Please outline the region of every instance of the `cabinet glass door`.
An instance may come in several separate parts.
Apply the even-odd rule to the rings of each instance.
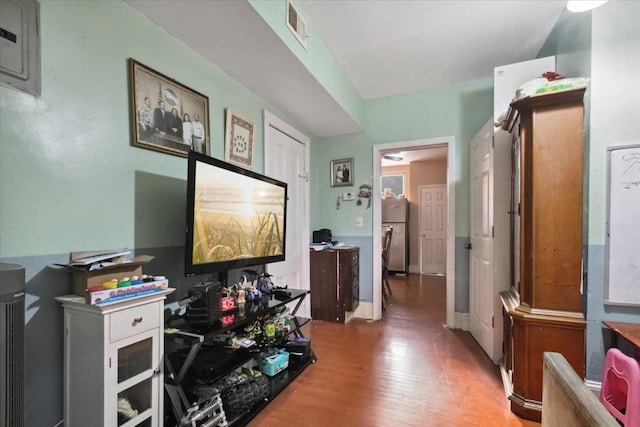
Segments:
[[[152,369],[152,364],[153,338],[151,337],[118,349],[118,384],[137,375],[149,369]]]
[[[141,415],[146,415],[146,419],[150,419],[151,412],[149,411],[152,406],[152,381],[150,378],[134,385],[118,393],[117,405],[118,415],[118,427],[138,417],[142,420]],[[133,425],[141,425],[137,423]]]
[[[153,420],[158,417],[154,413],[158,396],[157,385],[157,370],[160,369],[158,357],[158,330],[150,330],[125,339],[112,343],[112,361],[116,362],[116,386],[117,398],[115,404],[117,408],[117,426],[137,426],[158,425]]]

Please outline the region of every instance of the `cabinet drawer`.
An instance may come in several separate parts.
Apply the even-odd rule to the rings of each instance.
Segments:
[[[134,307],[110,314],[110,340],[113,341],[145,331],[159,326],[160,322],[160,311],[159,302]]]

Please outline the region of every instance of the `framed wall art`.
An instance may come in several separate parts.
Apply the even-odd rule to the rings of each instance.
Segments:
[[[225,150],[225,161],[234,163],[242,166],[246,168],[251,168],[253,164],[254,125],[250,120],[227,108],[226,115]]]
[[[168,77],[130,58],[128,62],[129,70],[130,122],[132,145],[179,156],[185,157],[190,149],[210,156],[209,101],[208,97],[187,87]]]
[[[353,184],[353,158],[347,158],[343,159],[332,160],[330,164],[331,172],[331,187],[352,186]]]

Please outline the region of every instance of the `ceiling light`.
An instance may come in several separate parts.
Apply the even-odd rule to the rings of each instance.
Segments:
[[[384,154],[383,157],[384,159],[392,161],[401,161],[403,160],[403,156],[398,153],[391,153],[389,154]]]
[[[590,10],[595,8],[605,3],[608,0],[570,0],[567,4],[567,9],[573,12],[581,12]]]

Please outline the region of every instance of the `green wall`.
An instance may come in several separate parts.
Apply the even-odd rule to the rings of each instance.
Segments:
[[[0,258],[134,245],[134,189],[136,171],[182,179],[186,179],[186,162],[183,158],[130,146],[129,134],[127,58],[131,57],[156,70],[210,97],[210,132],[213,157],[223,158],[224,109],[230,106],[255,122],[254,169],[261,172],[263,168],[262,110],[267,109],[304,131],[286,115],[247,89],[123,2],[51,1],[41,3],[42,67],[42,96],[38,99],[3,86],[0,90],[1,104],[0,211]],[[174,235],[164,235],[171,230],[162,227],[157,230],[154,245],[179,244]]]
[[[224,109],[230,106],[256,122],[255,171],[263,171],[262,110],[266,108],[308,135],[289,116],[250,91],[121,1],[45,1],[41,3],[42,93],[39,99],[0,85],[0,260],[27,266],[27,398],[28,426],[53,426],[62,419],[62,310],[52,297],[72,291],[68,276],[49,267],[55,262],[65,262],[70,251],[124,247],[153,252],[163,261],[157,265],[174,278],[179,275],[182,231],[186,161],[182,158],[130,146],[126,58],[133,58],[210,97],[210,131],[213,157],[223,157]],[[326,52],[316,53],[315,48],[301,61],[365,130],[359,134],[311,140],[311,228],[330,227],[336,236],[352,238],[364,246],[363,253],[372,254],[371,208],[343,202],[339,211],[334,208],[338,194],[347,189],[329,187],[329,160],[353,156],[356,187],[372,180],[372,146],[377,144],[454,135],[456,142],[456,231],[457,281],[456,311],[465,311],[466,254],[457,247],[468,237],[468,143],[492,112],[492,81],[484,80],[418,93],[361,102],[337,71],[333,60],[323,68]],[[640,321],[637,308],[604,307],[603,302],[605,146],[640,140],[637,119],[639,65],[638,2],[611,1],[593,13],[593,36],[582,26],[567,32],[572,18],[559,22],[548,42],[557,46],[567,42],[567,37],[591,37],[592,105],[589,163],[588,318],[588,378],[598,378],[603,349],[600,319]],[[275,9],[277,2],[252,2],[257,12],[283,23],[276,31],[284,39],[284,15]],[[585,66],[584,48],[565,63]],[[364,228],[355,228],[355,216],[364,216]],[[362,268],[369,269],[367,259],[363,254]],[[297,42],[289,33],[287,45]],[[558,52],[565,48],[547,47]]]
[[[606,147],[640,143],[640,123],[638,119],[640,106],[640,2],[627,2],[613,1],[593,11],[592,38],[591,54],[592,62],[591,108],[589,190],[589,244],[601,244],[605,243],[606,201]]]
[[[340,211],[336,211],[336,198],[345,191],[357,191],[359,185],[366,183],[372,186],[373,146],[380,144],[450,136],[454,136],[456,141],[456,236],[469,236],[469,189],[468,182],[469,160],[469,142],[491,115],[493,104],[493,81],[489,79],[410,94],[365,101],[364,110],[363,132],[355,134],[320,139],[312,148],[312,156],[315,167],[313,178],[319,183],[317,205],[312,211],[312,227],[328,227],[337,235],[372,236],[372,211],[364,205],[359,207],[352,203],[341,203]],[[335,159],[354,157],[354,188],[330,188],[330,160]],[[355,216],[364,216],[364,228],[355,228]]]
[[[590,102],[591,102],[588,175],[588,222],[587,305],[587,378],[599,381],[601,377],[605,349],[612,344],[609,340],[610,334],[603,327],[601,320],[608,320],[640,323],[640,307],[613,306],[605,304],[605,258],[607,174],[606,159],[607,147],[640,143],[640,122],[638,118],[640,107],[640,2],[622,1],[610,1],[592,12],[591,75]]]
[[[209,97],[212,156],[223,158],[224,109],[229,106],[255,122],[254,170],[263,172],[263,109],[267,109],[308,135],[312,136],[285,113],[253,93],[122,1],[58,1],[40,1],[42,69],[42,95],[38,98],[0,85],[0,261],[26,266],[26,387],[27,425],[52,427],[62,419],[62,366],[63,320],[61,307],[53,297],[72,292],[68,273],[51,267],[53,263],[65,263],[71,251],[127,247],[156,257],[150,271],[168,276],[174,285],[186,280],[183,276],[184,215],[186,159],[131,146],[129,132],[127,58],[133,58],[150,67]]]

